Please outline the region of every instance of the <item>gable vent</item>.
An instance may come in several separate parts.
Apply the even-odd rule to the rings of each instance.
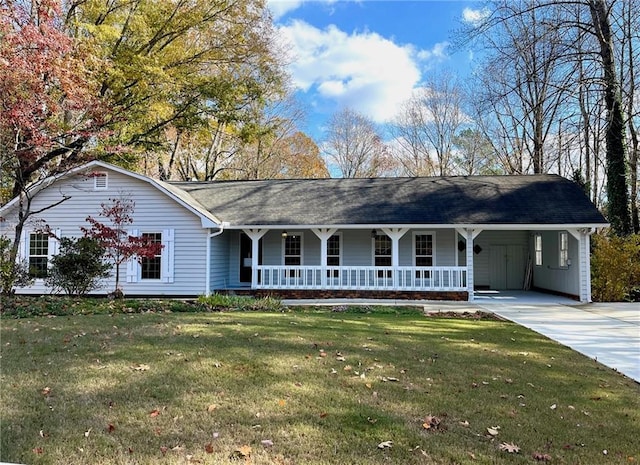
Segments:
[[[94,189],[97,190],[103,190],[107,189],[107,173],[103,172],[99,172],[101,173],[95,173],[94,176]]]

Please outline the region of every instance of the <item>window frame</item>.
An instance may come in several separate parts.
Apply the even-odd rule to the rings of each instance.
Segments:
[[[288,233],[286,237],[282,237],[281,247],[282,256],[281,260],[282,262],[282,266],[303,266],[304,260],[304,236],[302,232],[291,232],[293,233]],[[287,254],[287,241],[295,238],[299,238],[299,254]],[[301,277],[301,270],[292,270],[286,274],[287,277],[292,278],[297,278]],[[287,264],[287,257],[294,258],[298,257],[299,263],[297,264]]]
[[[534,233],[534,262],[535,266],[543,266],[543,242],[541,233]]]
[[[560,231],[558,234],[558,261],[559,267],[564,269],[568,268],[569,264],[569,235],[567,231]]]
[[[412,239],[412,258],[414,267],[432,267],[436,266],[436,236],[435,231],[414,231]],[[431,255],[417,255],[417,236],[431,236]],[[431,257],[431,265],[417,265],[418,259],[423,257],[428,258],[426,257]]]
[[[371,238],[372,244],[372,263],[373,267],[393,267],[393,242],[391,238],[383,232],[381,233],[377,233]],[[377,241],[380,238],[384,238],[388,243],[388,255],[378,254]],[[383,270],[377,270],[376,275],[377,278],[391,278],[392,274],[390,270],[385,271]],[[386,258],[388,257],[389,265],[383,264],[381,265],[377,264],[377,258]]]
[[[27,233],[26,237],[28,241],[26,248],[27,252],[26,257],[28,264],[28,272],[30,277],[34,279],[44,279],[48,277],[49,259],[51,255],[50,244],[50,236],[44,233],[31,231]],[[41,237],[39,246],[37,251],[45,253],[32,253],[32,237]],[[39,273],[32,272],[32,268],[36,268],[32,263],[32,259],[38,259],[40,260],[44,259],[44,268],[41,270],[42,264],[38,265]]]
[[[342,242],[342,233],[337,232],[330,236],[327,240],[327,252],[325,266],[328,267],[340,267],[342,264],[342,253],[343,249]],[[330,246],[329,241],[335,238],[337,241],[338,254],[330,254]],[[328,278],[339,278],[339,270],[327,270],[326,274]],[[337,259],[337,264],[330,264],[330,259]]]
[[[162,247],[159,253],[152,258],[141,257],[140,262],[140,281],[161,281],[163,276],[163,256],[162,251],[165,247]],[[139,234],[142,238],[154,235],[154,242],[163,245],[164,238],[162,232],[152,231],[146,231]],[[145,273],[150,272],[144,268],[148,268],[152,261],[158,264],[153,268],[157,269],[157,277],[145,277]],[[147,265],[144,265],[146,261]]]

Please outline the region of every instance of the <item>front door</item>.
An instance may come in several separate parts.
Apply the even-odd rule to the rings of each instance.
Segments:
[[[252,260],[251,256],[252,250],[252,241],[244,232],[240,232],[240,283],[251,283],[252,271]],[[259,247],[258,264],[262,264],[262,241],[260,238],[258,246]]]

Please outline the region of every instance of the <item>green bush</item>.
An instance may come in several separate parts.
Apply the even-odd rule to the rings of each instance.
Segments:
[[[51,266],[45,283],[56,292],[63,291],[69,295],[85,295],[101,286],[100,280],[109,276],[110,264],[103,262],[105,251],[95,239],[84,237],[78,239],[74,238],[60,238],[60,252],[51,259]]]
[[[199,305],[203,307],[203,309],[211,311],[231,310],[252,311],[282,311],[284,308],[280,300],[270,297],[256,298],[248,296],[243,296],[220,294],[216,293],[208,296],[200,296],[197,301]]]
[[[640,301],[640,235],[636,234],[623,238],[611,235],[600,234],[593,237],[593,246],[591,262],[592,284],[592,296],[594,301]]]
[[[11,259],[11,251],[12,243],[10,239],[5,236],[0,236],[0,293],[7,295],[12,294],[15,286],[26,286],[31,284],[34,280],[29,274],[28,265],[27,261],[17,262]]]

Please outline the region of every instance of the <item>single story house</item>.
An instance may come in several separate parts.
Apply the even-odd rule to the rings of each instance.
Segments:
[[[582,302],[590,302],[590,234],[608,224],[577,184],[555,175],[426,177],[422,178],[327,179],[190,182],[163,182],[97,160],[32,187],[32,212],[64,201],[38,215],[60,236],[80,236],[88,215],[98,218],[101,203],[123,196],[136,202],[130,235],[150,234],[164,245],[162,252],[145,270],[136,259],[121,267],[122,291],[129,296],[191,296],[227,291],[277,295],[290,298],[351,297],[474,300],[474,289],[535,289],[570,296]],[[20,258],[42,268],[57,250],[57,238],[44,237],[28,224],[21,237]],[[0,208],[0,234],[13,238],[18,198]],[[16,293],[43,294],[50,292],[40,278],[30,286],[17,289]],[[113,281],[107,282],[101,292],[106,293],[113,289]]]

